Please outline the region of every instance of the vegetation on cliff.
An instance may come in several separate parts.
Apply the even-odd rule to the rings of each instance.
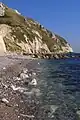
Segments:
[[[51,53],[55,52],[59,53],[72,52],[72,49],[66,40],[58,35],[54,33],[53,33],[45,28],[39,23],[32,19],[27,17],[24,17],[19,13],[12,9],[7,7],[8,6],[3,5],[5,8],[5,12],[3,16],[0,16],[0,25],[3,24],[3,25],[5,24],[9,26],[11,31],[8,33],[6,35],[3,39],[6,47],[7,52],[8,51],[14,52],[18,52],[22,53],[20,52],[33,53]]]

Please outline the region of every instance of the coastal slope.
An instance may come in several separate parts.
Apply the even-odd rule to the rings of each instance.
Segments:
[[[45,54],[60,53],[64,53],[73,52],[72,48],[68,42],[65,39],[58,35],[54,33],[53,33],[47,29],[39,23],[31,18],[25,17],[20,13],[16,10],[12,9],[8,7],[2,3],[0,3],[0,51],[4,53],[11,52],[19,53],[22,54],[26,53],[27,54]]]

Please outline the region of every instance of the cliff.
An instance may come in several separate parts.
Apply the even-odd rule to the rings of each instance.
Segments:
[[[42,54],[51,53],[64,53],[73,52],[72,48],[71,47],[65,39],[54,33],[53,33],[45,28],[41,24],[36,21],[32,19],[27,17],[23,17],[17,10],[12,10],[14,9],[9,8],[3,4],[1,2],[0,5],[0,52],[7,53],[7,52],[11,52],[31,54],[39,54],[44,53]]]

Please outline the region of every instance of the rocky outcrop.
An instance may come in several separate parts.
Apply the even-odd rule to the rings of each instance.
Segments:
[[[17,10],[12,10],[14,9],[9,8],[1,3],[0,10],[0,47],[1,45],[0,50],[1,51],[8,53],[6,52],[13,52],[25,54],[47,54],[60,53],[64,53],[73,52],[73,51],[71,47],[65,39],[54,33],[53,33],[45,28],[41,24],[30,18],[26,18],[21,15]]]
[[[5,14],[5,8],[3,4],[1,2],[0,5],[0,16],[4,16]]]

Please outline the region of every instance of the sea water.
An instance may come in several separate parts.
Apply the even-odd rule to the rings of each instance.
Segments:
[[[35,114],[36,118],[36,120],[79,120],[80,118],[80,59],[70,59],[56,60],[50,59],[52,60],[33,60],[33,69],[31,69],[37,73],[37,83],[38,81],[37,89],[39,92],[39,96],[37,92],[38,97],[36,101],[37,111]]]

